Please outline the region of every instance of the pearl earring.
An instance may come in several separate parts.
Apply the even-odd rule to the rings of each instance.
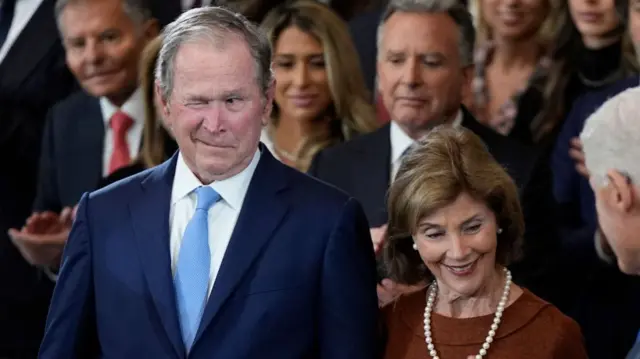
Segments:
[[[500,227],[497,231],[498,234],[501,234],[503,231],[502,227],[501,229]]]
[[[412,246],[414,250],[418,250],[417,244],[415,243],[413,243],[413,246]]]

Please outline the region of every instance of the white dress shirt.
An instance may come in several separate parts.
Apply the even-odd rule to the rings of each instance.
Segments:
[[[395,121],[391,121],[390,133],[391,151],[390,168],[391,166],[391,179],[395,178],[399,169],[404,152],[412,145],[416,142],[410,137],[404,131]],[[463,113],[461,109],[452,123],[452,126],[457,127],[461,125],[463,120]]]
[[[3,45],[0,49],[0,62],[1,64],[8,52],[28,23],[36,11],[43,1],[44,0],[17,0],[15,6],[13,19],[6,39]],[[0,7],[2,3],[2,0],[0,0]]]
[[[250,183],[261,155],[259,150],[257,150],[250,164],[241,172],[234,176],[224,180],[212,182],[210,185],[222,198],[208,210],[208,237],[211,259],[208,293],[210,294],[232,235]],[[184,233],[188,224],[195,212],[196,204],[196,198],[195,189],[203,185],[187,166],[181,153],[178,156],[171,196],[170,220],[170,248],[172,273],[175,275],[176,268]]]
[[[131,159],[134,159],[138,154],[140,148],[140,144],[144,126],[145,115],[144,102],[142,91],[139,87],[120,108],[112,104],[109,100],[104,97],[100,98],[100,106],[102,115],[105,125],[105,129],[103,155],[103,176],[109,175],[109,166],[111,157],[114,149],[113,138],[114,135],[110,125],[110,119],[117,111],[121,111],[127,114],[133,120],[133,124],[129,129],[127,133],[127,142],[129,149]]]

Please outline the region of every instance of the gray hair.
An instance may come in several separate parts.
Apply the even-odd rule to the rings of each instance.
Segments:
[[[605,185],[607,178],[607,171],[616,170],[628,176],[636,185],[640,184],[640,162],[638,158],[640,151],[640,123],[637,118],[640,111],[640,87],[633,87],[608,100],[588,118],[580,135],[585,156],[586,167],[597,185]]]
[[[121,0],[123,4],[123,10],[132,21],[137,24],[140,25],[151,18],[152,16],[147,0]],[[55,18],[59,31],[62,31],[60,20],[62,13],[67,6],[67,5],[84,1],[89,3],[93,0],[57,0],[55,6]]]
[[[459,28],[459,52],[463,66],[467,66],[473,64],[473,53],[476,34],[472,16],[465,6],[458,0],[391,0],[388,4],[379,24],[377,32],[377,42],[378,54],[381,48],[384,25],[393,14],[397,12],[420,13],[445,13],[450,16]]]
[[[238,35],[246,42],[256,65],[256,73],[257,82],[265,94],[272,82],[271,59],[272,55],[269,41],[265,34],[243,16],[220,7],[204,7],[186,11],[176,20],[167,26],[163,32],[164,38],[157,62],[155,76],[156,80],[160,85],[162,97],[168,99],[173,90],[176,55],[181,45],[190,41],[205,39],[212,40],[214,44],[219,44],[228,39],[230,35]]]

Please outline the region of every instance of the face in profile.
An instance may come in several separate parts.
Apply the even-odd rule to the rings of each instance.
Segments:
[[[213,43],[208,39],[187,42],[181,45],[176,56],[174,65],[174,87],[167,100],[162,100],[163,115],[167,124],[171,129],[186,163],[204,184],[230,177],[242,171],[251,161],[258,145],[261,129],[269,115],[272,98],[272,89],[264,93],[258,83],[256,64],[245,41],[238,36],[226,36],[223,43]]]
[[[620,24],[620,18],[616,12],[614,0],[569,0],[569,7],[572,19],[583,38],[603,39]]]
[[[481,2],[481,9],[484,18],[495,36],[512,39],[525,39],[535,35],[544,21],[549,11],[549,0],[485,0]]]
[[[459,49],[459,29],[455,22],[448,15],[441,13],[414,13],[396,12],[388,19],[383,28],[377,67],[378,75],[378,88],[385,106],[388,110],[392,119],[409,132],[425,131],[442,122],[444,116],[454,116],[459,109],[465,76]]]
[[[125,101],[128,96],[137,86],[139,58],[144,47],[157,33],[155,24],[152,20],[144,24],[138,24],[131,20],[123,8],[123,0],[96,0],[92,1],[71,2],[64,9],[60,18],[60,23],[66,54],[66,59],[68,66],[78,81],[87,92],[96,97],[106,97],[118,105]]]
[[[497,228],[495,214],[482,202],[476,200],[467,194],[463,193],[453,202],[419,221],[417,232],[413,236],[422,260],[436,279],[440,288],[444,290],[449,290],[464,296],[472,296],[485,286],[496,271]]]
[[[327,70],[325,60],[323,46],[315,37],[294,26],[283,30],[277,40],[274,47],[274,59],[273,64],[276,83],[275,100],[280,112],[280,116],[304,121],[313,120],[321,116],[325,112],[332,102]]]

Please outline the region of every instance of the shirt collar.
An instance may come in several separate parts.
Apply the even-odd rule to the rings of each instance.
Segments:
[[[208,185],[214,189],[229,206],[235,210],[240,210],[249,186],[251,179],[259,161],[261,155],[259,149],[257,149],[250,164],[244,170],[232,177],[219,181],[214,182]],[[181,152],[178,156],[171,197],[171,205],[173,205],[178,201],[185,197],[190,195],[195,189],[203,185],[200,181],[187,166]]]
[[[392,163],[398,161],[409,147],[416,142],[410,137],[404,131],[395,121],[391,121],[390,135],[391,143],[391,159]],[[463,114],[462,110],[459,110],[452,124],[453,127],[457,127],[461,126],[463,119]]]
[[[112,117],[117,111],[121,111],[128,115],[135,123],[144,124],[145,110],[142,90],[138,87],[134,92],[120,108],[119,108],[112,103],[105,97],[100,97],[99,101],[103,119],[107,128],[109,127],[109,123]]]

